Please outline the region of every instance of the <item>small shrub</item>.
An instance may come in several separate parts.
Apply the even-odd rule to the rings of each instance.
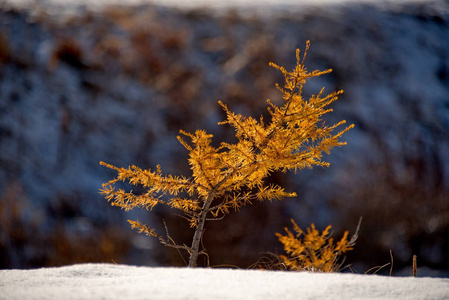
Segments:
[[[280,257],[286,269],[297,271],[303,270],[307,271],[324,272],[331,272],[338,271],[341,266],[340,258],[343,254],[353,249],[357,235],[348,240],[348,231],[345,231],[342,238],[335,244],[330,232],[331,226],[327,226],[325,230],[320,233],[312,223],[305,233],[292,218],[293,229],[295,234],[291,232],[288,228],[285,227],[286,235],[276,234],[280,242],[284,245],[284,249],[288,256],[282,255]]]

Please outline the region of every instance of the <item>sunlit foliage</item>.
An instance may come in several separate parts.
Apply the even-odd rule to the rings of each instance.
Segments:
[[[189,152],[188,162],[192,172],[192,177],[164,175],[159,166],[154,170],[144,170],[136,166],[125,168],[119,168],[103,162],[100,164],[117,171],[118,177],[104,184],[101,192],[112,205],[128,210],[138,207],[150,210],[159,204],[166,205],[181,212],[195,231],[191,246],[176,244],[167,232],[165,237],[159,234],[152,228],[137,221],[129,221],[133,227],[146,234],[158,238],[161,243],[170,247],[186,250],[190,255],[189,266],[196,267],[199,254],[206,254],[200,249],[205,222],[211,218],[218,219],[254,201],[277,200],[297,195],[292,192],[287,192],[280,186],[263,182],[273,172],[295,171],[316,166],[329,166],[322,158],[322,152],[329,154],[333,147],[346,144],[338,139],[353,126],[351,125],[334,134],[336,128],[344,124],[344,120],[329,126],[322,119],[323,115],[333,110],[327,107],[336,101],[342,90],[324,96],[324,88],[308,99],[304,99],[302,95],[303,87],[308,79],[329,73],[331,70],[308,72],[304,65],[309,46],[308,42],[301,61],[299,49],[296,53],[297,64],[291,72],[273,63],[269,64],[283,73],[285,80],[284,86],[276,85],[282,95],[283,103],[280,107],[267,99],[269,119],[247,117],[234,113],[223,103],[219,102],[226,114],[226,119],[220,125],[227,124],[234,128],[237,142],[233,144],[223,142],[217,147],[212,146],[212,135],[201,129],[193,133],[181,131],[178,140]],[[125,181],[145,188],[145,193],[138,194],[114,187],[118,181]]]
[[[348,241],[348,231],[345,231],[342,238],[334,244],[334,240],[331,237],[331,225],[327,226],[321,233],[316,229],[314,223],[308,228],[306,233],[292,219],[293,229],[295,234],[285,227],[286,235],[276,234],[280,242],[284,245],[284,249],[288,256],[282,255],[280,257],[286,269],[297,271],[306,270],[304,271],[327,272],[331,272],[338,271],[341,265],[340,260],[343,254],[353,249],[355,243],[356,235]]]

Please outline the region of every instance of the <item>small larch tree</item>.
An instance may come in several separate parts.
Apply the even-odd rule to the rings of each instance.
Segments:
[[[348,236],[349,231],[345,231],[341,239],[335,243],[331,232],[331,225],[328,226],[320,233],[312,222],[306,233],[301,229],[293,219],[291,219],[293,226],[294,234],[287,228],[285,228],[286,236],[279,233],[275,234],[283,245],[287,255],[280,255],[279,257],[287,270],[300,271],[329,272],[334,272],[339,270],[342,265],[341,258],[344,253],[352,250],[358,237],[358,232],[361,221],[360,219],[356,232],[349,241]]]
[[[272,184],[267,184],[263,181],[273,172],[295,171],[316,166],[329,166],[322,158],[323,152],[328,154],[333,147],[347,144],[338,139],[354,125],[347,126],[335,134],[335,129],[341,125],[346,124],[344,120],[329,126],[323,121],[322,116],[333,110],[327,106],[336,101],[342,90],[324,96],[324,88],[307,100],[302,97],[303,88],[308,79],[329,73],[333,70],[308,72],[304,64],[309,47],[308,41],[301,61],[299,48],[296,52],[296,66],[291,72],[273,63],[269,64],[284,74],[285,82],[283,86],[275,85],[283,97],[283,103],[280,107],[267,99],[270,120],[266,121],[261,117],[256,119],[231,112],[225,104],[219,101],[227,117],[220,125],[228,124],[235,129],[236,143],[223,142],[217,147],[212,146],[212,135],[203,130],[198,130],[194,133],[180,132],[184,137],[178,136],[178,140],[189,152],[188,162],[192,172],[191,177],[164,175],[159,165],[155,170],[142,169],[136,166],[121,168],[102,162],[101,164],[118,172],[116,178],[104,184],[101,192],[112,205],[121,207],[127,211],[136,208],[151,210],[157,205],[166,205],[173,209],[181,211],[194,231],[191,246],[176,244],[167,232],[166,236],[161,235],[152,228],[138,221],[129,220],[133,228],[150,236],[158,238],[163,245],[187,251],[189,255],[188,267],[196,267],[199,255],[206,254],[201,242],[206,222],[211,219],[219,219],[253,201],[278,200],[288,197],[295,197],[295,193],[285,191],[283,187]],[[145,192],[138,194],[115,187],[118,181],[125,181],[132,185],[142,186]]]

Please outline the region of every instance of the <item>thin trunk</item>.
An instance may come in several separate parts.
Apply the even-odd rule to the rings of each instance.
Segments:
[[[195,232],[192,243],[190,256],[189,259],[189,267],[196,267],[197,265],[197,261],[199,254],[199,250],[200,244],[204,230],[204,226],[205,224],[208,211],[214,197],[213,195],[209,195],[204,204],[198,218],[198,225],[195,231]]]

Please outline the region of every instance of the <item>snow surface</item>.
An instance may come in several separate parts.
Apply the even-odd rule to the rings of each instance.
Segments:
[[[22,3],[37,3],[35,2],[58,4],[64,4],[75,3],[91,5],[98,5],[121,4],[125,5],[148,4],[148,3],[155,4],[159,4],[167,6],[196,7],[206,6],[213,7],[248,6],[279,5],[317,4],[330,4],[350,2],[357,3],[378,3],[380,2],[384,4],[389,2],[404,3],[411,3],[428,2],[432,0],[350,0],[258,0],[257,2],[250,0],[229,0],[225,1],[207,0],[97,0],[95,1],[85,0],[14,0],[11,2]]]
[[[153,4],[168,7],[172,7],[192,9],[197,8],[220,9],[236,8],[241,9],[249,8],[254,10],[262,8],[271,10],[274,8],[280,9],[285,8],[290,9],[302,6],[320,6],[335,5],[353,3],[360,3],[376,5],[398,5],[406,3],[419,3],[432,2],[435,0],[260,0],[256,1],[250,0],[229,0],[225,1],[207,0],[97,0],[93,1],[89,0],[4,0],[11,4],[24,7],[37,4],[52,6],[56,5],[61,6],[73,6],[84,5],[90,8],[99,8],[110,5],[136,5]]]
[[[226,269],[155,268],[108,264],[80,264],[71,266],[26,270],[0,270],[0,299],[209,299],[352,299],[449,299],[449,279],[438,278],[390,277],[374,275],[362,275],[335,273],[316,273]]]

